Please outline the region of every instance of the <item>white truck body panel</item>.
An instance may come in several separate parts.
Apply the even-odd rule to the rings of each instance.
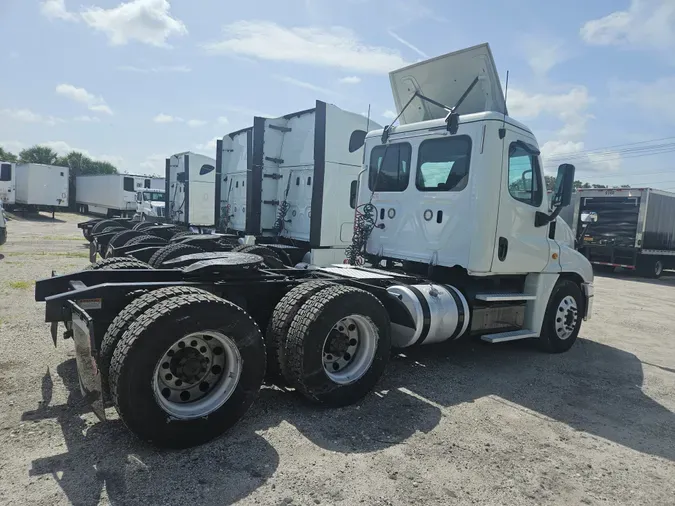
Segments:
[[[215,225],[215,197],[216,163],[214,159],[203,155],[187,152],[174,155],[167,159],[166,176],[166,210],[169,220],[174,223],[207,227]]]
[[[49,165],[27,163],[16,165],[16,204],[35,206],[68,207],[69,179],[69,168]]]
[[[223,141],[220,192],[221,209],[229,208],[229,229],[253,236],[275,236],[307,244],[312,248],[338,248],[342,252],[351,242],[355,209],[350,207],[350,189],[362,167],[363,148],[349,152],[350,135],[355,131],[381,127],[361,115],[344,111],[333,105],[317,100],[315,108],[275,118],[255,117],[252,131],[246,130],[225,137]],[[243,179],[245,169],[247,176],[245,185]],[[247,197],[246,206],[240,199]]]
[[[4,162],[0,161],[0,202],[6,206],[15,204],[16,195],[15,174],[16,172],[14,163]]]
[[[152,188],[150,189],[144,189],[137,192],[137,203],[136,214],[140,216],[142,220],[149,218],[164,218],[165,214],[165,188]]]
[[[109,175],[84,175],[75,177],[76,197],[76,203],[80,206],[87,206],[90,213],[106,215],[110,213],[115,214],[133,214],[136,210],[136,192],[146,188],[164,189],[164,178],[125,174],[111,174]]]

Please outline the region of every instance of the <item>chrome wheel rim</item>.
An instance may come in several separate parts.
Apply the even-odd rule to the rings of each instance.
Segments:
[[[176,419],[192,419],[206,416],[220,408],[229,398],[236,388],[242,371],[242,361],[238,348],[232,339],[217,331],[204,331],[184,336],[167,349],[156,365],[153,376],[153,392],[158,404],[167,414]]]
[[[376,327],[370,319],[360,315],[353,314],[339,320],[329,332],[324,341],[322,351],[324,372],[334,382],[342,385],[352,383],[363,377],[370,368],[375,357],[379,335]]]
[[[655,265],[654,272],[656,276],[660,276],[663,270],[663,266],[661,261],[659,260],[658,259],[655,263]]]
[[[555,323],[556,334],[559,339],[564,340],[568,339],[574,332],[578,321],[578,310],[577,301],[571,296],[566,296],[561,301],[557,309]]]

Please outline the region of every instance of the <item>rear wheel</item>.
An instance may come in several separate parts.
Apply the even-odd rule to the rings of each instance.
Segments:
[[[638,260],[638,274],[642,275],[642,276],[651,278],[656,279],[660,278],[663,273],[664,268],[663,262],[659,257],[653,256],[641,256]]]
[[[307,300],[294,317],[288,333],[285,349],[285,366],[283,372],[286,379],[306,397],[312,401],[332,406],[344,406],[358,401],[370,392],[380,378],[389,359],[391,347],[390,322],[388,313],[380,301],[367,291],[347,286],[335,286],[322,289]]]
[[[148,243],[166,243],[166,240],[155,236],[147,235],[143,235],[134,237],[129,240],[125,243],[125,246],[130,246],[143,244]]]
[[[118,412],[125,425],[140,438],[157,446],[181,448],[202,444],[218,436],[235,424],[254,402],[262,383],[265,367],[265,348],[260,330],[247,313],[232,303],[204,292],[200,294],[182,295],[157,303],[140,315],[124,334],[113,352],[109,377],[111,397]]]
[[[539,344],[543,350],[552,353],[559,353],[567,351],[572,347],[578,336],[584,312],[584,299],[579,285],[569,280],[559,280],[554,289],[548,303],[539,340]]]
[[[200,235],[190,231],[182,231],[177,233],[171,237],[170,242],[174,242],[182,238],[187,236],[198,235]]]
[[[155,225],[154,223],[150,222],[142,222],[134,225],[132,229],[134,230],[138,230],[139,231],[150,227]]]
[[[96,270],[105,269],[113,265],[122,263],[127,264],[130,262],[137,262],[143,266],[138,268],[151,268],[148,264],[132,258],[126,257],[116,257],[114,258],[109,258],[100,260],[95,263],[88,266],[85,270]]]
[[[156,268],[160,268],[164,262],[177,258],[181,256],[199,253],[204,253],[202,249],[192,245],[183,244],[177,243],[179,244],[170,244],[156,251],[149,260],[150,265]]]
[[[117,257],[124,260],[123,261],[108,265],[102,268],[104,270],[114,270],[137,269],[151,269],[153,268],[146,263],[131,257]]]
[[[288,331],[295,316],[298,311],[308,299],[319,291],[335,284],[327,281],[308,281],[293,288],[283,297],[275,307],[265,334],[265,342],[268,356],[267,367],[267,379],[275,384],[285,382],[281,372],[285,367],[285,348]]]
[[[120,226],[120,224],[113,220],[107,219],[103,219],[94,225],[91,230],[91,235],[101,232],[107,227],[114,226]]]

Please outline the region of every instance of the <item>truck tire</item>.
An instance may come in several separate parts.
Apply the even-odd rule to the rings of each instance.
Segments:
[[[258,255],[262,257],[266,266],[273,269],[280,269],[286,267],[286,266],[278,254],[271,249],[260,245],[241,245],[233,248],[232,252],[248,253]]]
[[[117,257],[113,258],[109,258],[100,260],[93,264],[91,264],[84,269],[87,270],[97,270],[104,269],[109,266],[120,263],[127,263],[131,261],[140,262],[144,266],[141,268],[151,268],[148,264],[132,258],[128,257]]]
[[[128,230],[123,227],[119,226],[109,226],[105,228],[104,228],[101,233],[105,234],[115,232],[119,232]]]
[[[556,284],[549,299],[539,339],[539,345],[545,351],[551,353],[561,353],[569,350],[577,339],[583,317],[585,304],[581,289],[575,282],[561,278]]]
[[[151,269],[153,268],[146,263],[131,257],[116,257],[126,260],[124,261],[110,264],[102,268],[104,270],[114,270],[137,269]]]
[[[298,311],[309,298],[326,287],[335,286],[332,282],[317,280],[302,283],[288,291],[275,307],[266,330],[265,339],[267,354],[267,381],[278,384],[286,384],[282,371],[286,368],[285,361],[285,348],[288,331],[293,319]]]
[[[149,260],[150,265],[155,268],[160,268],[164,262],[186,255],[199,253],[203,253],[204,250],[195,246],[177,243],[179,244],[169,244],[156,251]]]
[[[95,224],[92,228],[90,233],[93,235],[103,231],[106,227],[115,226],[121,226],[119,223],[113,220],[107,219],[102,219],[102,220]]]
[[[208,293],[180,295],[158,303],[146,310],[126,331],[113,352],[109,376],[111,398],[120,417],[127,427],[140,438],[158,447],[184,448],[202,444],[220,435],[232,426],[245,414],[256,398],[263,381],[266,360],[264,342],[258,326],[244,310],[232,303]]]
[[[638,257],[637,268],[638,274],[644,277],[655,279],[660,278],[663,272],[664,267],[663,262],[659,257],[648,255]]]
[[[376,297],[364,290],[348,286],[335,286],[322,289],[307,300],[300,308],[293,319],[287,335],[285,350],[285,365],[284,376],[298,391],[311,401],[334,407],[345,406],[358,401],[369,393],[382,375],[390,356],[391,346],[390,319],[386,309]]]
[[[142,231],[144,229],[155,225],[155,223],[145,221],[147,222],[144,222],[138,223],[133,226],[132,230]]]
[[[148,309],[158,303],[176,296],[198,293],[205,293],[202,289],[191,287],[176,286],[161,288],[142,295],[131,302],[116,316],[108,327],[101,344],[98,361],[99,371],[100,369],[103,392],[109,394],[109,388],[108,377],[113,354],[118,343],[121,339],[124,333],[136,320],[140,316]]]
[[[156,242],[166,243],[167,241],[159,237],[150,235],[140,235],[142,236],[133,237],[126,242],[123,246],[130,246],[142,244],[147,243],[158,243]]]
[[[171,237],[170,242],[174,242],[178,239],[188,236],[197,235],[201,235],[190,231],[180,231]]]
[[[108,243],[105,254],[105,258],[110,258],[113,254],[113,248],[123,246],[126,242],[132,238],[137,237],[143,235],[142,232],[125,229],[120,231],[111,238]]]

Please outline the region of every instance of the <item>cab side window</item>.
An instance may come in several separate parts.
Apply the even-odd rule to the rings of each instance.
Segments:
[[[466,136],[452,136],[454,137],[425,140],[420,145],[418,156],[418,165],[416,179],[416,187],[421,191],[460,191],[467,186],[469,174],[471,143],[471,139]]]
[[[510,145],[509,152],[509,161],[508,186],[509,192],[513,198],[519,201],[532,206],[537,207],[541,205],[543,197],[543,191],[540,183],[541,177],[541,169],[539,165],[538,156],[527,149],[526,146],[519,142],[515,142]]]
[[[410,166],[412,149],[410,143],[392,143],[392,144],[376,146],[371,152],[369,168],[369,188],[372,191],[385,192],[403,192],[408,186],[410,174]]]

